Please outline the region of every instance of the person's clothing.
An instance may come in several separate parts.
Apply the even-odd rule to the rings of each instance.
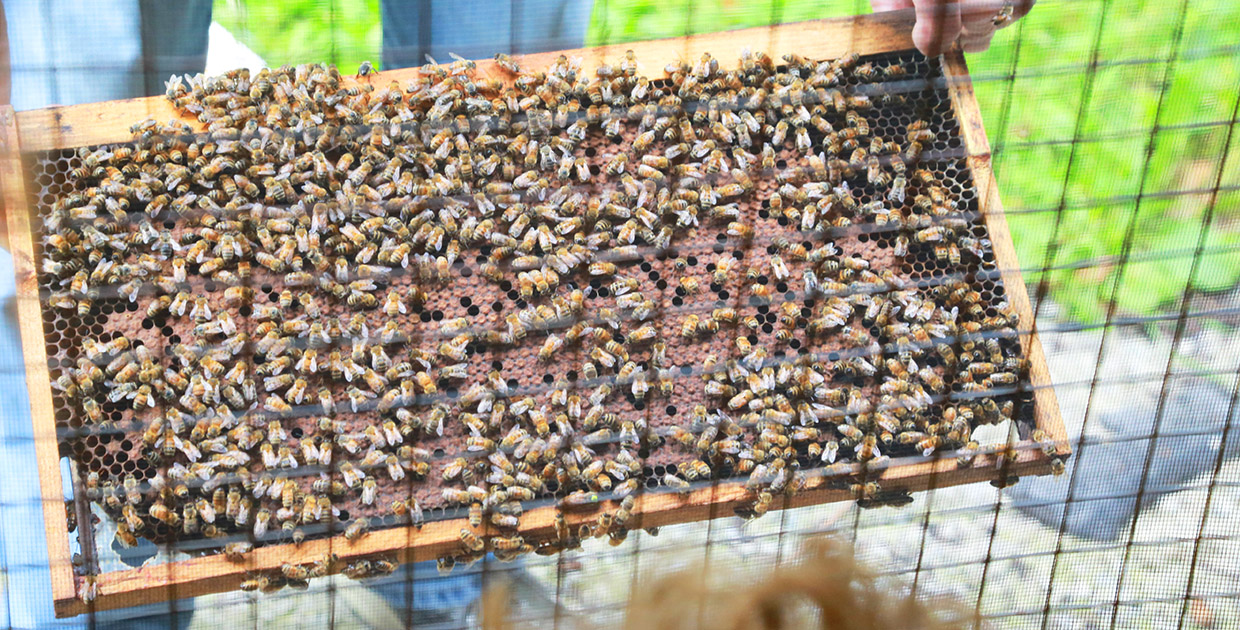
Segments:
[[[105,2],[84,2],[80,0],[6,0],[4,7],[7,19],[12,75],[12,104],[17,111],[55,105],[66,105],[136,97],[162,93],[169,75],[201,72],[205,65],[212,0],[112,0]]]
[[[5,0],[12,69],[12,105],[19,110],[162,94],[169,75],[200,73],[205,66],[212,0]],[[16,299],[11,255],[0,250],[0,303],[5,307],[0,322],[0,458],[5,476],[0,484],[0,576],[6,579],[0,594],[0,628],[144,628],[170,630],[187,628],[194,614],[194,600],[175,601],[57,620],[53,615],[48,562],[24,368],[14,306]],[[427,54],[442,62],[449,62],[448,52],[476,60],[499,53],[513,54],[582,47],[592,0],[520,0],[489,2],[482,0],[428,0],[417,2],[382,1],[384,69],[423,65]],[[481,593],[481,567],[439,578],[432,563],[419,563],[371,587],[398,610],[460,612]],[[140,564],[145,557],[136,552],[110,561]],[[62,477],[68,479],[67,463],[63,463]]]
[[[87,3],[80,0],[9,0],[3,5],[7,16],[12,68],[12,104],[18,111],[56,104],[67,105],[161,94],[170,75],[200,73],[205,66],[212,0],[113,0]],[[583,47],[593,0],[382,0],[383,42],[382,69],[423,66],[428,55],[440,62],[450,62],[449,52],[470,59],[487,59],[498,53],[517,54]]]
[[[396,0],[381,0],[383,39],[382,69],[413,67],[426,64],[428,55],[440,64],[452,61],[449,53],[468,59],[492,58],[496,53],[519,54],[578,48],[583,47],[592,7],[592,0],[426,0],[415,2]]]

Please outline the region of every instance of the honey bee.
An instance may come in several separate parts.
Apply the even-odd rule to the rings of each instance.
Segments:
[[[504,54],[496,54],[494,59],[497,65],[513,75],[522,75],[522,70],[516,62],[510,57]]]
[[[242,591],[250,592],[257,591],[267,592],[271,589],[272,585],[271,579],[267,576],[262,574],[246,574],[251,576],[242,581],[239,587]]]
[[[475,533],[462,527],[459,532],[459,539],[462,544],[468,551],[479,552],[483,551],[486,547],[485,541]]]
[[[809,153],[812,149],[812,142],[808,132],[808,129],[804,127],[797,127],[795,134],[795,145],[797,150],[804,153]]]
[[[652,129],[639,134],[634,140],[632,145],[634,150],[639,153],[643,153],[648,150],[655,140],[655,133]]]
[[[482,526],[483,518],[483,508],[482,504],[478,502],[474,502],[470,506],[468,514],[468,521],[471,527],[477,529]]]
[[[344,532],[345,537],[348,541],[353,542],[358,540],[366,534],[369,527],[369,520],[365,518],[358,518],[348,525]]]
[[[89,421],[96,424],[103,422],[104,414],[102,408],[96,400],[88,398],[82,401],[84,411]]]
[[[689,314],[683,321],[681,325],[680,333],[682,337],[691,338],[695,337],[699,329],[700,318],[695,314]]]
[[[555,335],[549,335],[540,349],[538,355],[541,361],[550,361],[558,350],[563,347],[564,343],[563,339]]]
[[[683,495],[687,494],[691,489],[691,486],[688,482],[672,473],[667,473],[659,480],[667,487],[676,490],[679,494]]]
[[[490,543],[493,549],[497,552],[513,551],[522,548],[525,544],[523,537],[519,535],[513,536],[498,536],[491,539]]]
[[[589,273],[593,276],[606,276],[613,275],[618,271],[617,267],[614,263],[604,262],[596,262],[589,265]]]
[[[364,505],[373,505],[374,502],[377,496],[377,485],[374,478],[367,478],[362,485],[361,500]]]
[[[465,475],[471,469],[466,459],[462,457],[458,457],[446,465],[442,472],[442,477],[444,481],[449,481],[461,478],[468,483],[472,477],[472,473]]]

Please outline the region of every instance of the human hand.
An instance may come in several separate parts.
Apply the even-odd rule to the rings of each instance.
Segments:
[[[937,55],[947,50],[957,38],[965,52],[977,52],[986,50],[995,31],[1004,27],[1028,13],[1036,0],[871,0],[872,7],[875,12],[915,8],[916,20],[912,35],[916,47],[927,55]]]

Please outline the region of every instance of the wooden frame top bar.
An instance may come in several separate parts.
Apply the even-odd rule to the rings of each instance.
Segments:
[[[695,61],[707,51],[726,65],[734,64],[745,49],[761,50],[775,58],[794,52],[806,57],[826,59],[836,58],[852,52],[871,54],[912,48],[911,31],[914,20],[913,10],[909,10],[865,15],[848,18],[812,21],[606,46],[524,55],[514,57],[524,68],[541,69],[551,64],[561,54],[581,59],[583,71],[591,73],[602,64],[620,61],[628,49],[635,52],[641,72],[651,78],[663,77],[663,65],[676,60]],[[17,113],[17,125],[24,151],[33,152],[128,141],[133,138],[129,128],[136,122],[151,118],[161,122],[183,118],[163,95],[149,97],[69,106],[52,107]],[[382,72],[363,78],[347,77],[346,82],[370,83],[379,86],[395,80],[403,84],[421,75],[420,68],[409,68]],[[508,79],[512,77],[492,60],[478,61],[478,71],[481,76]]]

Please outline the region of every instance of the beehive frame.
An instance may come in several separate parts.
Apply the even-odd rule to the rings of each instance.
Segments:
[[[23,157],[53,150],[129,141],[131,124],[149,117],[160,121],[178,117],[171,103],[161,96],[25,112],[0,111],[0,184],[7,213],[7,239],[14,258],[18,298],[18,314],[29,391],[56,615],[68,616],[235,589],[248,572],[277,569],[284,563],[312,562],[330,552],[345,560],[382,553],[394,554],[401,563],[433,559],[457,549],[460,523],[454,520],[431,522],[419,530],[397,527],[378,530],[353,543],[340,536],[258,548],[241,563],[230,562],[218,555],[97,575],[98,597],[88,605],[77,596],[85,581],[73,571],[63,496],[57,428],[54,418],[38,279],[37,247]],[[955,49],[942,57],[941,65],[994,256],[1009,301],[1022,317],[1021,348],[1031,363],[1028,384],[1033,400],[1033,423],[1056,443],[1052,454],[1030,440],[1013,444],[1016,458],[998,466],[994,455],[979,457],[971,467],[960,468],[952,457],[893,462],[887,470],[867,472],[880,480],[884,489],[911,491],[1049,472],[1052,460],[1071,454],[1040,343],[1031,327],[1032,313],[991,168],[989,147],[962,53]],[[865,55],[911,49],[912,11],[841,18],[563,52],[581,59],[585,72],[622,56],[629,49],[653,68],[678,59],[695,59],[707,51],[726,64],[740,56],[743,48],[762,49],[775,58],[788,52],[811,58],[835,58],[852,51]],[[639,496],[633,527],[650,527],[729,516],[752,500],[741,484],[719,482],[684,496],[673,493],[645,493]],[[819,476],[810,478],[806,489],[795,496],[776,499],[775,510],[852,499],[854,495]],[[554,532],[555,505],[529,510],[521,520],[520,532],[530,539]],[[418,74],[416,68],[382,72],[371,80],[407,82]],[[538,67],[551,63],[561,52],[524,55],[522,65]],[[492,62],[479,62],[478,73],[503,78]],[[592,510],[566,513],[570,524],[591,519]],[[79,517],[89,515],[79,500]]]

